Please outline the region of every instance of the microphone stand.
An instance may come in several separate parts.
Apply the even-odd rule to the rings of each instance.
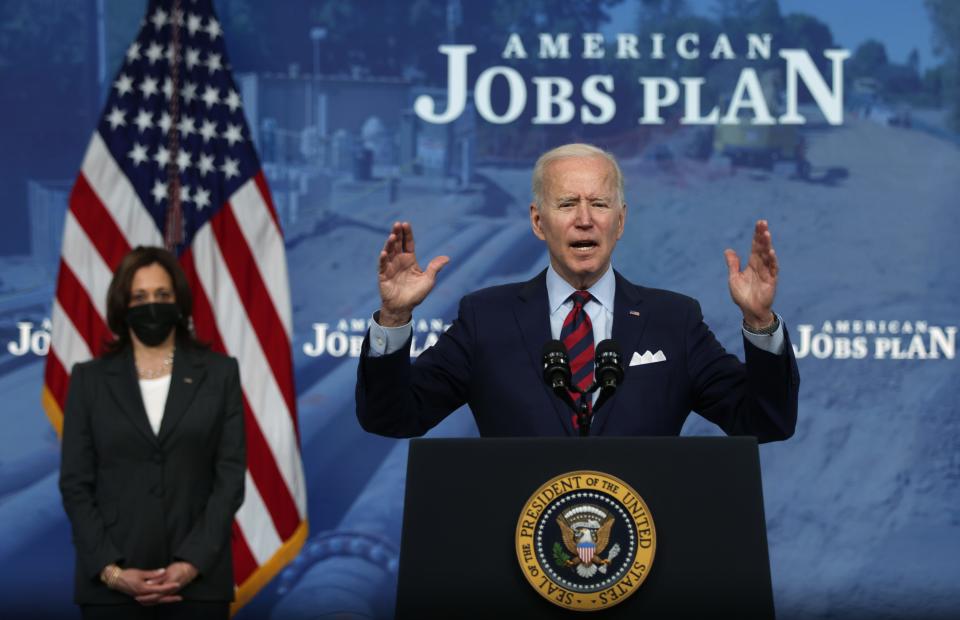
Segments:
[[[624,378],[619,349],[614,341],[609,339],[601,342],[597,353],[594,380],[586,391],[571,382],[571,375],[566,350],[560,341],[550,341],[545,345],[543,358],[544,378],[551,389],[574,413],[580,437],[589,436],[592,416],[588,399],[599,388],[600,392],[592,412],[596,413],[608,401]],[[577,404],[572,398],[574,393],[579,395]],[[600,371],[598,376],[596,370]]]
[[[578,420],[579,434],[581,437],[585,437],[589,436],[591,417],[589,410],[588,399],[588,395],[592,393],[592,389],[581,395],[577,415]]]
[[[589,388],[583,390],[573,385],[568,386],[563,383],[555,384],[551,386],[555,394],[564,401],[577,416],[577,424],[579,428],[579,436],[584,437],[589,436],[592,417],[589,408],[587,398],[600,387],[600,391],[596,405],[593,409],[593,413],[597,412],[613,393],[616,387],[603,385],[595,381]],[[580,395],[579,403],[575,403],[570,396],[570,390]]]

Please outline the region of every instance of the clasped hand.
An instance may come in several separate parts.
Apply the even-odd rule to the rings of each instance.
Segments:
[[[178,602],[183,599],[178,593],[197,576],[198,570],[189,562],[177,561],[165,568],[150,570],[142,570],[133,568],[123,569],[119,574],[112,585],[113,589],[123,592],[134,598],[140,605],[149,606],[159,604]]]

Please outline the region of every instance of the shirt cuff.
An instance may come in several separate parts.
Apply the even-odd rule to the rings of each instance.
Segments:
[[[402,348],[409,338],[412,333],[412,318],[407,324],[397,327],[387,327],[380,325],[377,321],[377,314],[374,312],[370,326],[370,334],[368,355],[371,357],[380,357],[394,353]]]
[[[743,328],[742,331],[745,338],[756,347],[767,352],[777,355],[782,354],[784,349],[784,323],[782,317],[776,315],[779,320],[779,325],[776,331],[768,335],[761,335],[752,333]]]

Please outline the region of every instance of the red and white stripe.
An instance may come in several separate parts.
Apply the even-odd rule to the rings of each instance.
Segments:
[[[591,544],[580,544],[577,548],[579,557],[581,561],[585,564],[590,564],[592,560],[595,550],[595,545]]]
[[[288,552],[291,538],[305,536],[306,506],[305,483],[300,454],[291,351],[292,320],[284,241],[262,172],[242,186],[198,233],[180,259],[194,292],[194,323],[199,339],[211,342],[214,348],[238,359],[244,400],[248,461],[244,504],[237,513],[233,527],[235,581],[240,590],[268,562],[275,571],[279,554]],[[136,245],[163,245],[162,234],[96,131],[71,194],[66,222],[56,297],[53,307],[51,344],[45,379],[46,404],[60,410],[48,413],[60,431],[70,369],[75,363],[94,357],[110,334],[106,325],[105,302],[110,279],[123,256]]]

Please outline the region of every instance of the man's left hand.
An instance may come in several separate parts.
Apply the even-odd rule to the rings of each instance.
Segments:
[[[728,282],[732,299],[741,309],[746,325],[752,329],[761,329],[772,324],[775,318],[771,310],[776,290],[778,270],[778,263],[772,243],[771,234],[766,220],[757,220],[750,255],[745,268],[740,271],[740,259],[734,250],[728,248],[724,252],[729,272]]]

